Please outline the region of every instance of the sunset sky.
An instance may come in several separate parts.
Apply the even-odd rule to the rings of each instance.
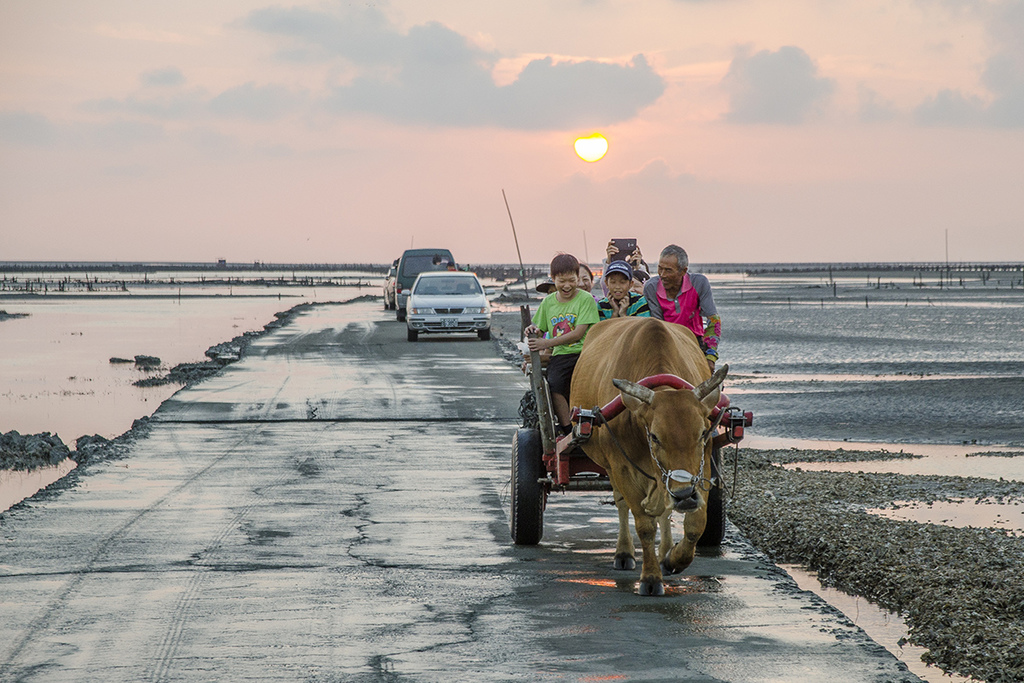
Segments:
[[[95,260],[388,263],[408,247],[447,246],[462,263],[514,262],[517,255],[501,190],[508,196],[525,262],[547,262],[557,250],[599,261],[609,237],[636,237],[650,259],[668,242],[686,247],[693,262],[943,261],[947,239],[952,261],[1024,261],[1024,1],[1020,0],[410,0],[271,4],[257,1],[0,0],[0,260]],[[599,162],[586,163],[574,154],[574,139],[598,131],[609,140],[608,154]]]

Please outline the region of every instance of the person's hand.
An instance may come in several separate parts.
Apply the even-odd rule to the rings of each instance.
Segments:
[[[545,348],[544,344],[547,340],[542,337],[534,337],[532,336],[527,338],[527,345],[531,352],[536,351],[540,351]]]
[[[612,262],[613,258],[619,251],[612,240],[610,240],[606,248],[606,252],[607,262]]]
[[[614,313],[616,317],[628,317],[629,299],[627,295],[621,300],[613,300],[611,301]]]
[[[532,324],[529,324],[524,330],[524,334],[527,338],[536,336],[540,336],[541,332],[539,328]]]
[[[714,374],[715,370],[715,360],[710,359],[706,359],[707,361],[708,366],[712,374]]]
[[[642,260],[642,254],[639,245],[627,259],[626,259],[634,269],[640,267]]]

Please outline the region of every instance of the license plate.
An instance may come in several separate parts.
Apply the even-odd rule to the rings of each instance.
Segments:
[[[443,327],[447,328],[456,327],[457,325],[457,319],[453,318],[442,318],[441,322]]]

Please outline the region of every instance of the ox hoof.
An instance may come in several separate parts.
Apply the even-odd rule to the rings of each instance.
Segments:
[[[667,560],[663,560],[661,563],[662,572],[663,574],[672,575],[680,573],[683,571],[683,568],[674,568],[668,564]]]
[[[634,570],[636,566],[636,562],[633,556],[626,554],[622,554],[614,556],[614,570]]]
[[[651,578],[647,579],[642,579],[639,584],[638,589],[639,595],[644,596],[663,596],[665,591],[663,583],[660,579]]]

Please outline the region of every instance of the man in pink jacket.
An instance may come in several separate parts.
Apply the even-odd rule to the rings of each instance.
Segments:
[[[694,333],[705,354],[708,365],[713,373],[718,359],[718,346],[721,333],[721,319],[717,312],[709,281],[705,275],[688,272],[688,256],[684,249],[676,245],[669,245],[662,250],[658,264],[658,275],[646,280],[643,291],[652,317],[685,326]]]

